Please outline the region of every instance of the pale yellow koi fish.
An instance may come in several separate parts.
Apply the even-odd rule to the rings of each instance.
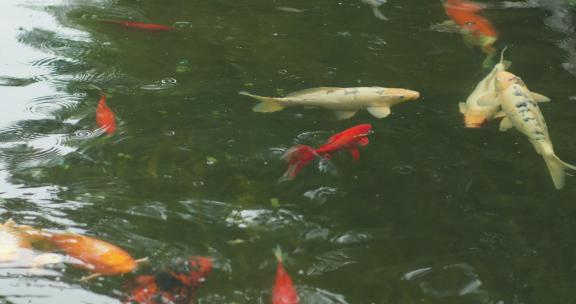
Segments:
[[[410,90],[398,88],[368,87],[342,88],[332,87],[320,87],[294,92],[289,94],[285,97],[266,97],[254,95],[244,92],[240,92],[240,94],[254,98],[262,102],[253,107],[253,111],[265,113],[279,111],[289,106],[311,106],[324,108],[334,110],[338,119],[346,119],[354,116],[357,111],[365,109],[374,116],[378,118],[383,118],[388,116],[391,112],[390,107],[406,101],[418,99],[420,95],[418,92]]]
[[[495,81],[496,85],[496,95],[493,97],[482,98],[478,104],[491,104],[498,103],[502,108],[504,117],[500,125],[500,130],[504,131],[513,127],[525,135],[526,135],[538,154],[542,155],[549,171],[556,189],[562,189],[565,183],[565,170],[568,169],[576,170],[575,166],[568,164],[564,162],[556,156],[549,135],[546,123],[537,103],[551,101],[548,97],[530,91],[522,80],[517,76],[509,72],[504,71],[497,73]]]

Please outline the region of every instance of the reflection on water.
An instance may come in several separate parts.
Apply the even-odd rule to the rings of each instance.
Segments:
[[[0,222],[13,217],[17,222],[49,230],[81,233],[120,245],[133,256],[151,258],[138,273],[79,282],[85,272],[62,262],[38,270],[25,267],[28,259],[0,266],[0,303],[119,303],[126,295],[125,285],[137,275],[162,270],[174,257],[212,256],[215,269],[197,294],[196,303],[268,303],[276,265],[271,250],[279,244],[287,253],[286,263],[303,304],[376,303],[569,303],[573,300],[575,180],[569,176],[565,190],[554,191],[543,163],[519,133],[499,133],[496,123],[477,130],[463,129],[457,107],[482,76],[480,51],[467,49],[458,34],[436,26],[446,19],[441,3],[434,1],[391,1],[378,7],[389,21],[375,18],[371,7],[358,0],[339,2],[323,0],[264,3],[260,1],[156,1],[4,0],[0,2],[0,45]],[[555,100],[542,106],[559,156],[574,163],[574,77],[576,73],[575,7],[564,1],[481,1],[489,7],[483,13],[501,33],[498,47],[509,45],[508,57],[529,86]],[[238,91],[266,92],[270,96],[321,86],[369,86],[410,87],[422,92],[422,100],[399,108],[389,117],[377,121],[364,112],[345,122],[335,120],[332,113],[295,107],[276,113],[252,113],[253,101],[239,96]],[[334,132],[362,123],[373,123],[375,132],[358,162],[351,162],[349,155],[333,158],[338,174],[324,174],[312,167],[295,181],[277,183],[287,165],[279,158],[292,144],[320,145]],[[100,96],[94,85],[104,91],[119,123],[113,135],[98,130],[95,112]],[[172,31],[154,33],[100,21],[105,19],[128,20],[174,26]]]

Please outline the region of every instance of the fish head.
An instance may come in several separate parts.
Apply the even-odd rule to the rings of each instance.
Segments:
[[[468,128],[480,128],[488,120],[486,116],[481,114],[476,114],[464,113],[464,117],[465,127]]]
[[[351,139],[355,139],[359,140],[366,137],[372,133],[373,133],[371,124],[361,124],[356,126],[355,126],[346,130],[343,132],[343,136],[348,138]]]
[[[391,105],[417,99],[420,97],[420,93],[416,91],[406,89],[396,88],[389,88],[385,90],[385,92],[386,98],[392,101],[390,104]]]
[[[513,85],[519,85],[524,87],[526,86],[524,82],[523,82],[521,78],[507,71],[501,71],[496,74],[495,80],[496,90],[500,92],[501,92]]]

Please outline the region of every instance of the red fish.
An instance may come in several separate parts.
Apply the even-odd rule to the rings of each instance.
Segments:
[[[101,97],[98,104],[96,111],[96,120],[98,127],[102,129],[108,134],[113,134],[116,130],[116,124],[115,115],[113,111],[107,106],[106,101],[106,95],[103,93],[101,93]]]
[[[370,140],[366,137],[373,132],[371,124],[360,124],[336,134],[329,138],[325,144],[316,149],[305,145],[298,145],[287,150],[283,157],[288,163],[288,169],[280,180],[287,180],[295,178],[300,171],[317,157],[321,157],[325,159],[331,158],[332,154],[341,150],[348,150],[355,161],[359,159],[359,153],[358,146],[367,146]]]
[[[298,304],[299,302],[297,293],[290,276],[285,270],[283,266],[282,259],[282,253],[279,247],[274,250],[277,261],[277,266],[275,282],[273,287],[272,296],[272,304]]]
[[[489,60],[494,56],[496,51],[493,46],[499,35],[489,20],[477,14],[477,12],[481,11],[484,7],[480,4],[468,1],[460,0],[447,0],[444,4],[444,8],[446,13],[459,27],[466,42],[471,45],[475,45],[480,47],[484,53],[488,55],[485,65],[487,65]]]
[[[148,31],[170,31],[175,29],[171,26],[159,24],[138,22],[126,20],[101,19],[100,21],[103,22],[115,24],[120,25],[126,27],[137,29]]]
[[[212,268],[212,261],[209,257],[193,256],[186,260],[179,259],[173,262],[169,269],[160,272],[153,275],[142,275],[136,278],[136,284],[138,286],[131,291],[131,296],[123,303],[130,304],[191,304],[193,299],[194,293],[198,288]]]
[[[88,279],[102,275],[115,275],[127,273],[135,270],[138,264],[147,259],[137,260],[133,259],[126,251],[114,245],[98,239],[71,233],[57,233],[47,235],[47,240],[57,248],[63,251],[68,255],[82,262],[78,266],[96,273],[86,278]]]

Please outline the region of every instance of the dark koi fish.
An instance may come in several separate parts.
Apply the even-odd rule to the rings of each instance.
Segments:
[[[171,26],[159,24],[138,22],[126,20],[101,19],[99,21],[107,23],[115,24],[126,27],[148,31],[171,31],[175,29]]]
[[[272,296],[272,304],[298,304],[299,302],[297,293],[291,278],[284,268],[282,261],[282,253],[280,247],[278,247],[274,250],[274,254],[277,260],[277,266],[275,282],[273,287]]]
[[[345,150],[349,151],[356,162],[359,158],[359,153],[358,146],[367,146],[370,140],[366,137],[373,132],[371,124],[361,124],[345,130],[330,137],[325,144],[316,149],[305,145],[298,145],[291,148],[286,151],[283,157],[288,163],[288,169],[280,180],[289,180],[295,178],[300,171],[317,157],[327,159],[331,158],[332,154],[338,151]]]
[[[128,304],[191,304],[195,292],[203,281],[212,268],[212,261],[209,257],[193,256],[186,260],[180,259],[173,262],[169,269],[160,272],[154,275],[142,275],[136,278],[136,286],[131,292],[131,296],[123,303]]]
[[[98,104],[96,111],[96,120],[98,127],[102,129],[108,134],[113,134],[116,130],[116,121],[114,112],[107,106],[106,101],[106,95],[101,91],[101,97]]]

